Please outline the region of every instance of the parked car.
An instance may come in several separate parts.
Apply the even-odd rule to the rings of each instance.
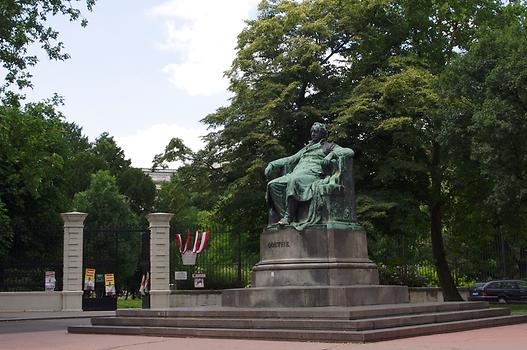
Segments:
[[[484,301],[504,303],[513,302],[527,302],[527,281],[517,280],[496,280],[482,283],[476,283],[473,287],[469,288],[469,301]]]

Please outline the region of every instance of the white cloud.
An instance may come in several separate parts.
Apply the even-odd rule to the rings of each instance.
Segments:
[[[142,168],[148,168],[152,166],[152,161],[155,155],[163,152],[166,146],[173,137],[177,137],[183,140],[186,146],[190,147],[194,152],[204,147],[204,143],[199,137],[207,133],[206,129],[181,127],[175,124],[157,124],[145,129],[141,129],[136,131],[130,135],[115,137],[117,143],[124,151],[126,157],[132,159],[132,166]],[[178,163],[172,163],[168,165],[171,168],[177,167]]]
[[[149,14],[155,18],[165,18],[166,34],[165,41],[160,45],[161,49],[175,52],[178,56],[177,62],[168,64],[162,70],[176,87],[185,91],[192,95],[209,95],[226,92],[228,81],[223,75],[224,71],[228,70],[234,57],[237,36],[245,26],[244,20],[248,18],[260,0],[175,0],[165,2],[151,9]]]

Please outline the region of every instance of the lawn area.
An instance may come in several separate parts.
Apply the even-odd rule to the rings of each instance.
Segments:
[[[140,298],[132,299],[130,298],[126,299],[122,298],[118,298],[117,303],[117,307],[118,309],[125,308],[141,308],[142,304],[142,300]]]
[[[513,313],[527,313],[527,304],[490,304],[491,307],[509,307]]]
[[[505,306],[511,308],[512,312],[515,313],[527,313],[527,304],[510,304]]]

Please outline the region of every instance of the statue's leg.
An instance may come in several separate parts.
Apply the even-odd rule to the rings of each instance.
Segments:
[[[276,213],[279,218],[283,218],[287,215],[286,194],[287,182],[275,181],[279,179],[276,179],[268,183],[267,190],[267,199],[269,207]]]
[[[297,220],[297,212],[298,202],[293,196],[289,196],[287,199],[287,218],[289,222],[296,222]]]
[[[316,175],[308,173],[309,174],[298,174],[295,176],[289,178],[287,189],[287,210],[289,221],[292,222],[298,223],[305,220],[308,216],[309,204],[310,203],[314,193],[314,184],[321,179]]]

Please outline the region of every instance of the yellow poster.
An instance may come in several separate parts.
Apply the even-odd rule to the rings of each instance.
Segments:
[[[106,274],[104,275],[105,283],[105,292],[107,296],[112,296],[116,294],[115,287],[115,283],[114,274],[112,273],[108,274]]]
[[[85,273],[84,286],[84,290],[94,290],[95,282],[95,269],[87,268],[86,269]]]

